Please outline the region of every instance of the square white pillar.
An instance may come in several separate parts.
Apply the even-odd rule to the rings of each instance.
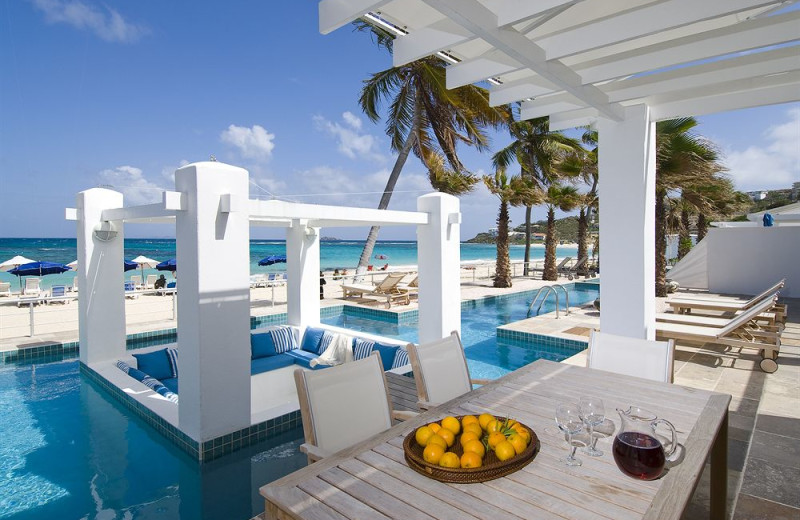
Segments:
[[[200,442],[250,426],[251,412],[250,391],[250,326],[248,172],[240,168],[217,162],[199,162],[177,169],[175,176],[176,190],[183,193],[186,202],[185,209],[177,213],[176,222],[177,272],[180,301],[178,312],[179,379],[180,390],[179,428],[195,440]]]
[[[79,193],[76,202],[78,211],[77,234],[79,311],[80,362],[88,365],[97,362],[121,358],[126,352],[126,328],[124,282],[124,236],[122,224],[101,223],[102,211],[106,209],[122,208],[124,195],[115,191],[99,188],[94,188]],[[109,232],[101,232],[95,238],[95,227]]]
[[[309,227],[305,221],[296,218],[286,233],[287,275],[287,320],[290,325],[301,326],[320,324],[319,286],[320,258],[320,236],[318,228]]]
[[[419,282],[419,342],[423,343],[443,338],[455,330],[460,332],[461,328],[460,253],[460,206],[459,199],[451,195],[440,193],[432,193],[417,198],[418,211],[429,214],[429,223],[417,227]]]
[[[599,191],[601,195],[599,204],[601,271],[601,328],[603,332],[637,338],[654,339],[655,333],[655,125],[650,119],[649,106],[637,105],[626,108],[624,120],[617,122],[600,117],[598,124],[599,146]]]

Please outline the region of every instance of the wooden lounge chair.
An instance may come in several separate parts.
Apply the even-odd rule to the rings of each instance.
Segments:
[[[559,267],[558,270],[559,275],[567,276],[569,280],[573,280],[575,277],[579,276],[579,271],[581,270],[588,260],[588,256],[584,256],[574,264],[569,266]]]
[[[561,274],[567,264],[572,261],[572,257],[566,257],[559,262],[556,268],[557,273]],[[540,273],[544,273],[544,267],[530,267],[528,271],[530,274],[535,272]]]
[[[350,447],[390,428],[394,419],[405,420],[415,416],[415,412],[393,411],[380,354],[376,351],[366,358],[320,370],[310,371],[298,368],[294,373],[303,424],[305,443],[300,446],[300,450],[307,454],[310,464],[343,449]]]
[[[590,338],[587,359],[587,366],[591,368],[653,380],[672,383],[673,379],[674,348],[674,340],[664,341],[652,341],[643,339],[626,337],[593,331]]]
[[[656,320],[662,322],[680,323],[694,325],[716,327],[724,327],[729,321],[730,317],[709,316],[690,314],[668,313],[656,313]],[[754,317],[750,322],[750,327],[759,328],[764,325],[776,327],[781,331],[784,329],[784,325],[780,320],[777,313],[773,312],[766,312]]]
[[[391,308],[391,302],[395,300],[402,300],[407,306],[410,302],[409,292],[398,289],[398,285],[405,275],[404,273],[390,273],[380,282],[376,285],[360,284],[343,284],[342,287],[344,294],[344,299],[355,294],[361,297],[368,296],[375,296],[386,300],[387,308]]]
[[[458,332],[454,331],[448,336],[439,340],[420,345],[408,344],[407,349],[417,388],[419,400],[418,404],[421,409],[430,408],[451,400],[472,390],[474,384],[483,385],[489,383],[489,379],[471,379],[463,347]]]
[[[745,311],[767,298],[774,298],[779,290],[783,288],[786,279],[783,279],[778,282],[747,301],[731,298],[691,297],[684,295],[680,297],[670,298],[665,302],[673,309],[675,313],[708,313],[709,311],[724,312],[731,312]],[[776,303],[775,308],[771,310],[779,316],[776,317],[785,323],[787,308]]]
[[[712,343],[741,348],[755,349],[759,351],[762,357],[759,368],[768,373],[774,372],[778,369],[777,359],[780,349],[780,340],[781,332],[775,327],[766,326],[755,328],[750,325],[752,319],[762,313],[767,312],[775,303],[770,299],[763,299],[760,303],[732,318],[723,327],[716,327],[663,322],[656,322],[656,335],[662,338],[702,343]]]

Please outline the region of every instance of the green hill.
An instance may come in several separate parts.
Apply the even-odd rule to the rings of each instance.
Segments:
[[[561,242],[577,242],[577,235],[578,221],[577,217],[572,216],[567,218],[557,219],[555,222],[558,239]],[[487,231],[488,232],[479,233],[474,237],[466,241],[468,243],[495,243],[496,240],[495,235]],[[524,244],[524,223],[512,229],[515,231],[523,234],[510,237],[510,243],[515,244]],[[532,233],[546,233],[547,223],[545,219],[532,223]],[[541,242],[544,240],[534,240],[534,242]]]

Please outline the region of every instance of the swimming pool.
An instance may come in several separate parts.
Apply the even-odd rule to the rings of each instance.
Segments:
[[[126,519],[248,519],[263,511],[263,502],[257,488],[305,465],[307,459],[298,450],[303,435],[300,428],[201,465],[80,374],[77,359],[48,359],[0,365],[0,440],[0,519],[81,518]],[[570,354],[551,347],[495,339],[496,326],[525,318],[532,292],[465,304],[462,313],[462,333],[472,376],[494,378],[539,358],[560,359]],[[413,341],[416,337],[416,323],[401,324],[358,318],[343,313],[324,322]],[[593,300],[598,292],[580,283],[569,292],[572,305]],[[161,339],[159,343],[175,340]]]

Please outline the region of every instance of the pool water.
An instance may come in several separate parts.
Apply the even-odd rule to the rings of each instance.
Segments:
[[[246,520],[263,511],[263,500],[258,493],[259,487],[306,465],[306,457],[299,452],[303,429],[299,428],[202,465],[181,451],[110,396],[80,375],[77,360],[48,359],[35,362],[20,362],[0,366],[0,519],[22,520],[47,518],[72,519],[219,519]],[[471,303],[462,312],[462,335],[472,377],[495,378],[539,358],[564,359],[569,353],[532,345],[495,340],[496,326],[525,318],[533,292],[510,297]],[[401,325],[343,315],[323,321],[353,329],[416,341],[416,323]],[[581,283],[569,292],[572,305],[594,300],[598,291]]]

